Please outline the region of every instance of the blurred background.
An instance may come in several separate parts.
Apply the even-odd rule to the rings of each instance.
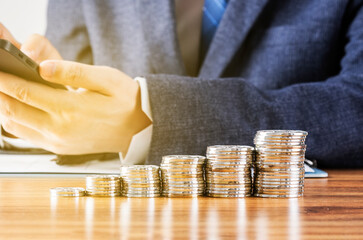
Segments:
[[[28,36],[34,33],[38,33],[44,35],[46,27],[46,13],[48,0],[0,0],[0,22],[7,27],[19,42],[24,42]]]

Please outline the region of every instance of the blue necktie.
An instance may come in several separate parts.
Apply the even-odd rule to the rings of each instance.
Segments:
[[[212,40],[215,33],[226,8],[228,0],[205,0],[204,6],[203,9],[202,26],[201,37],[201,55],[200,57],[202,63],[208,51],[209,46]]]

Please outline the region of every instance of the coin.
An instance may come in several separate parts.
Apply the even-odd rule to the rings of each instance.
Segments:
[[[169,155],[163,157],[161,164],[162,191],[162,195],[168,197],[189,197],[202,194],[204,191],[204,169],[205,157],[197,155]]]
[[[120,168],[122,180],[123,188],[121,192],[122,196],[131,197],[159,197],[161,188],[160,173],[159,175],[160,170],[159,166],[151,165],[134,165],[132,166],[123,166]]]
[[[206,185],[206,195],[212,197],[244,197],[250,195],[252,187],[251,170],[253,159],[254,148],[250,146],[238,145],[216,145],[207,147],[207,161],[205,169]]]
[[[121,177],[118,175],[89,175],[91,176],[86,176],[86,194],[90,196],[95,196],[110,197],[119,196],[121,191]]]
[[[254,183],[254,195],[261,197],[295,197],[302,196],[304,187],[304,176],[305,174],[304,163],[306,147],[305,142],[308,133],[304,131],[286,130],[264,130],[257,132],[254,141],[256,148]]]
[[[56,196],[57,197],[61,196],[66,197],[74,197],[85,196],[86,193],[84,188],[76,187],[57,187],[55,188],[51,188],[50,191],[51,196],[54,197]]]

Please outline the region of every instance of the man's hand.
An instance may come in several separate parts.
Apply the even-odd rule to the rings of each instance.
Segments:
[[[40,147],[58,154],[80,154],[102,152],[121,152],[126,153],[133,135],[150,125],[150,121],[141,109],[139,85],[132,79],[118,70],[108,67],[94,66],[58,60],[49,60],[40,63],[40,73],[43,78],[48,81],[78,88],[77,92],[51,88],[41,84],[35,83],[4,73],[0,73],[0,114],[2,118],[2,123],[5,130]]]
[[[133,135],[147,127],[151,122],[141,109],[140,90],[138,84],[128,76],[117,70],[107,67],[85,65],[72,62],[62,61],[60,55],[47,39],[39,35],[32,35],[22,46],[15,40],[6,28],[0,24],[0,38],[5,38],[18,47],[34,60],[40,64],[40,73],[43,78],[48,81],[74,87],[78,91],[70,91],[52,88],[41,84],[28,81],[12,75],[0,72],[0,117],[3,128],[8,132],[18,137],[26,140],[40,147],[58,154],[79,154],[103,152],[119,152],[126,153]]]

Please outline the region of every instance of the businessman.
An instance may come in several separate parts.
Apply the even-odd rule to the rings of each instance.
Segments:
[[[48,10],[48,21],[46,37],[34,35],[22,44],[18,43],[3,25],[0,31],[1,37],[10,40],[40,64],[39,72],[45,80],[68,86],[68,90],[53,89],[0,72],[0,113],[2,125],[5,131],[45,149],[61,154],[82,154],[104,152],[119,152],[129,164],[159,164],[162,156],[168,154],[204,154],[207,146],[214,144],[252,144],[254,133],[260,129],[297,129],[309,131],[307,157],[317,160],[321,167],[363,167],[363,0],[331,0],[156,0],[60,1],[50,0]]]

